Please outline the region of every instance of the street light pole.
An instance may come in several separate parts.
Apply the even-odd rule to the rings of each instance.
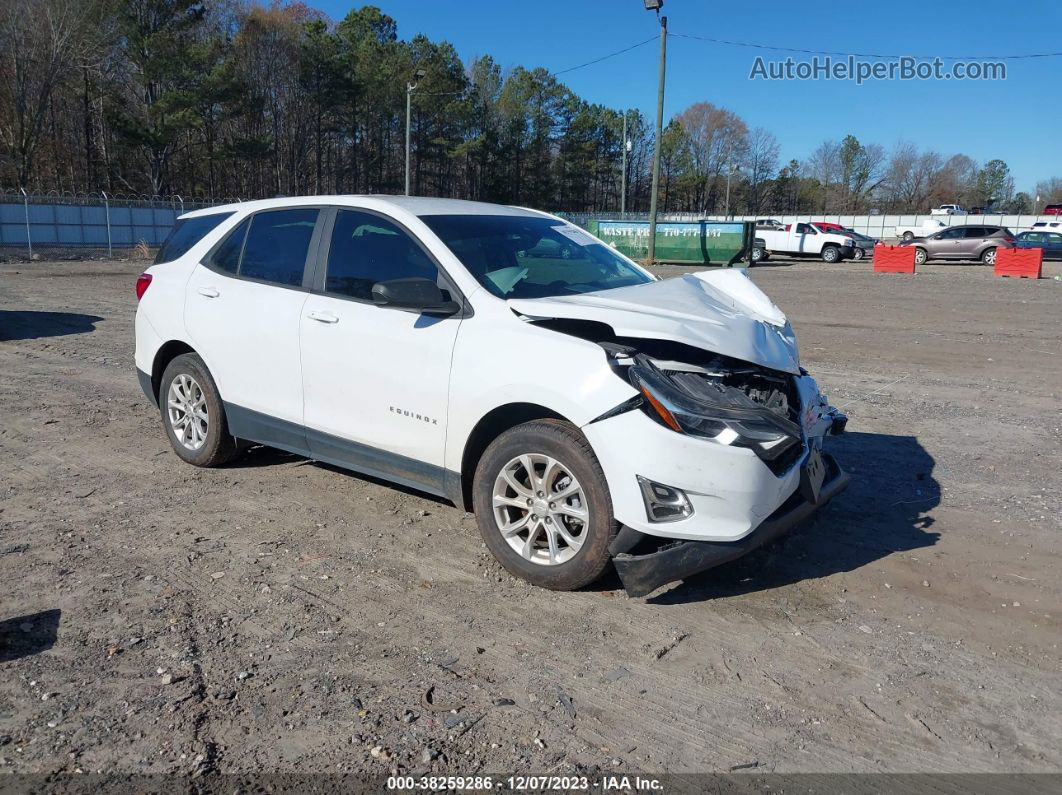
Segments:
[[[405,149],[404,193],[406,196],[410,195],[410,160],[411,138],[411,98],[415,85],[414,83],[407,83],[406,110]]]
[[[648,250],[647,263],[652,265],[655,261],[655,238],[657,222],[658,196],[660,167],[666,57],[667,16],[660,16],[660,50],[656,126],[651,189]],[[654,6],[658,14],[662,0]],[[646,0],[647,9],[650,6],[650,0]]]
[[[405,168],[404,191],[406,196],[410,196],[410,164],[411,142],[411,100],[412,92],[416,89],[418,80],[426,74],[424,70],[419,69],[414,72],[414,80],[407,82],[406,111],[405,148]]]
[[[627,169],[628,133],[627,128],[628,120],[627,118],[628,114],[625,109],[623,118],[622,139],[622,163],[621,186],[621,214],[626,214],[627,178]]]

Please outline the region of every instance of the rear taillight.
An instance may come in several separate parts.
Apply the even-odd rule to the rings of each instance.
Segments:
[[[1012,243],[1016,242],[1016,238],[1014,236],[1008,235],[1003,236],[1003,240],[1007,242]]]
[[[147,273],[142,273],[137,280],[135,290],[138,301],[142,298],[152,281],[152,275]]]

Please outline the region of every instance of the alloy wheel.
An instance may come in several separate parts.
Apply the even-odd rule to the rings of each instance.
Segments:
[[[205,394],[196,380],[186,373],[180,373],[171,381],[167,395],[167,417],[175,436],[182,446],[191,451],[199,450],[206,443],[209,427],[209,417]]]
[[[547,455],[528,453],[513,458],[502,468],[495,480],[492,496],[493,511],[497,527],[510,547],[526,560],[539,565],[550,566],[565,563],[577,554],[588,534],[590,516],[586,499],[581,485],[565,464]]]

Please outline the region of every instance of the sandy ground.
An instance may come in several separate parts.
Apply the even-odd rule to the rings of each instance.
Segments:
[[[537,590],[511,578],[487,555],[471,516],[433,499],[260,447],[229,468],[199,471],[178,461],[139,390],[132,365],[135,263],[0,264],[0,771],[330,771],[565,772],[574,770],[711,771],[1059,771],[1062,767],[1062,679],[1059,660],[1062,547],[1062,282],[995,280],[984,267],[928,266],[916,277],[871,274],[868,264],[772,263],[752,276],[793,319],[806,365],[850,417],[849,433],[831,446],[853,477],[853,486],[804,528],[751,557],[640,599],[628,599],[613,576],[591,589],[571,594]]]

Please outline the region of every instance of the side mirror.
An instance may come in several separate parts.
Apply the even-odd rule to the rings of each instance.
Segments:
[[[455,314],[460,311],[460,305],[455,301],[447,300],[442,291],[434,281],[420,277],[411,277],[378,282],[374,284],[371,291],[373,300],[376,305],[429,314],[447,316]]]

